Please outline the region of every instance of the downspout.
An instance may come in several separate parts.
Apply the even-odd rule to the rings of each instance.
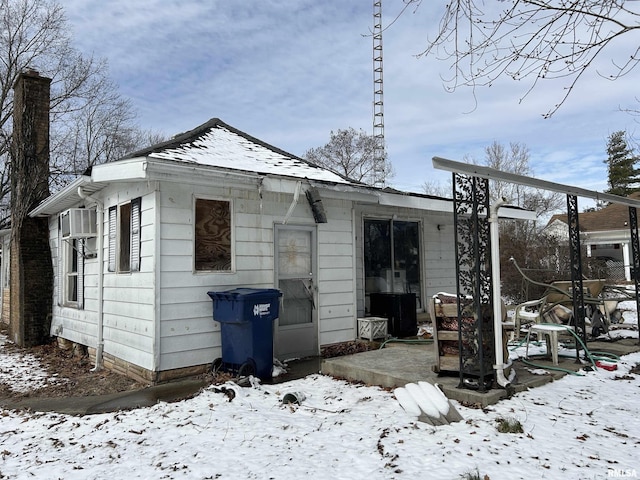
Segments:
[[[502,197],[491,205],[489,218],[491,247],[491,272],[493,280],[493,307],[494,329],[494,344],[496,363],[494,366],[496,373],[496,381],[503,388],[508,389],[515,376],[515,370],[512,370],[508,380],[505,376],[504,370],[511,366],[511,362],[504,364],[502,314],[501,307],[502,303],[501,296],[500,270],[498,209],[506,204],[506,199]]]
[[[102,202],[86,194],[82,189],[82,187],[78,187],[78,196],[83,199],[88,199],[96,203],[97,223],[97,243],[96,247],[97,251],[98,275],[98,287],[97,337],[96,356],[95,365],[92,371],[98,371],[102,369],[103,365],[104,337],[103,291],[104,273],[103,259],[104,255],[103,247],[104,241],[103,236],[104,222],[104,207]]]
[[[288,210],[282,222],[283,225],[287,223],[294,210],[299,198],[300,193],[302,185],[300,181],[297,181],[292,202],[290,205]]]
[[[161,213],[160,209],[161,199],[160,182],[156,181],[154,185],[154,211],[155,219],[154,223],[155,227],[154,240],[154,259],[152,263],[154,274],[154,316],[155,320],[153,354],[154,367],[154,383],[156,383],[159,377],[161,362],[161,349],[162,337],[161,328],[162,312],[161,295],[160,295],[162,284],[161,280],[162,278],[160,265],[161,261],[162,246],[161,223]]]

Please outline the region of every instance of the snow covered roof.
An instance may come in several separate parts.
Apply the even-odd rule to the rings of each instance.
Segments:
[[[194,129],[179,135],[170,140],[134,153],[127,158],[144,157],[209,166],[225,169],[276,175],[342,184],[363,185],[337,173],[309,162],[266,143],[228,125],[216,117]]]
[[[94,167],[84,175],[51,196],[30,212],[31,216],[53,215],[82,202],[84,196],[92,194],[114,182],[140,181],[156,175],[160,178],[181,178],[186,182],[210,173],[215,176],[235,173],[252,177],[266,177],[263,186],[268,189],[273,188],[280,192],[290,187],[289,193],[295,193],[295,186],[282,184],[281,180],[304,180],[342,198],[388,206],[449,213],[453,211],[453,201],[449,199],[386,188],[382,189],[353,180],[329,169],[315,165],[303,159],[264,142],[230,126],[216,117],[207,122],[170,140],[133,153],[121,159]],[[528,219],[532,213],[516,209],[508,215],[509,209],[503,208],[500,215]]]

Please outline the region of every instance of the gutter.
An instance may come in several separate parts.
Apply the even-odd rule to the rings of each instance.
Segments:
[[[69,205],[76,202],[79,195],[78,191],[84,186],[91,183],[91,177],[87,176],[80,176],[64,188],[50,196],[29,212],[29,216],[34,217],[52,215],[66,209],[66,206],[60,207],[61,202],[68,201]]]

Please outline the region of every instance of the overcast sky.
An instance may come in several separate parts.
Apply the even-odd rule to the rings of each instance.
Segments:
[[[64,4],[77,47],[84,53],[108,60],[111,74],[123,95],[133,101],[140,127],[170,135],[189,130],[215,116],[251,135],[301,157],[307,149],[328,143],[330,131],[352,127],[372,133],[373,73],[372,50],[373,2],[369,0],[246,0],[240,1],[190,0],[107,0],[99,2],[65,0]],[[434,170],[430,161],[434,155],[460,161],[467,155],[482,161],[485,147],[496,141],[506,145],[520,141],[529,148],[535,177],[601,191],[607,188],[606,138],[617,129],[637,135],[638,123],[619,108],[637,106],[639,70],[615,82],[602,79],[595,70],[587,74],[562,108],[548,121],[541,116],[565,95],[559,82],[536,89],[521,101],[530,84],[505,80],[473,94],[468,88],[446,93],[440,77],[449,75],[449,64],[434,57],[417,59],[429,35],[433,36],[445,1],[425,2],[416,12],[410,10],[384,32],[384,102],[385,136],[389,157],[397,173],[389,183],[399,189],[421,192],[425,180],[447,181],[451,174]],[[386,27],[404,6],[401,0],[388,0],[384,4],[383,23]]]

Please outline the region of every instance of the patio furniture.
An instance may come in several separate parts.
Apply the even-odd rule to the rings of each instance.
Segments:
[[[436,351],[436,363],[433,367],[433,371],[437,373],[444,372],[458,372],[460,367],[459,346],[458,319],[458,307],[457,296],[453,294],[439,293],[431,299],[429,306],[429,312],[432,323],[434,344]]]
[[[458,318],[458,297],[454,294],[440,292],[431,298],[429,304],[429,312],[433,328],[433,336],[436,355],[436,364],[431,368],[435,373],[460,372],[460,338]],[[474,324],[475,320],[472,312],[463,312],[462,325]],[[504,330],[510,330],[512,323],[504,321],[506,317],[506,307],[502,303],[501,310]],[[506,335],[503,335],[504,339],[505,358],[508,358]],[[477,350],[478,345],[469,348]],[[493,342],[493,334],[488,341]],[[493,329],[492,323],[489,328]]]
[[[542,312],[543,308],[546,303],[546,297],[542,297],[541,299],[533,300],[517,305],[514,312],[514,328],[511,336],[510,341],[516,340],[520,338],[521,330],[524,326],[528,326],[531,324],[537,324],[542,323]]]
[[[529,320],[535,323],[569,323],[573,314],[573,294],[571,281],[554,281],[548,284],[532,280],[519,267],[515,259],[511,258],[511,261],[527,283],[545,288],[543,295],[540,299],[528,301],[516,307],[516,316],[515,320],[516,326],[515,333],[516,339],[519,332],[517,325],[519,319],[522,324]],[[631,298],[628,293],[615,286],[608,286],[604,279],[582,279],[583,298],[585,309],[585,326],[590,325],[594,327],[593,336],[597,336],[601,333],[608,333],[612,318],[620,301]],[[530,311],[537,303],[539,307],[537,315]]]
[[[558,350],[559,340],[558,335],[567,332],[571,327],[559,325],[542,324],[540,325],[532,325],[529,330],[526,337],[526,345],[525,358],[529,359],[529,347],[531,336],[534,333],[539,341],[543,336],[546,344],[546,353],[551,356],[553,365],[557,366],[559,364],[558,359]]]
[[[370,317],[357,318],[358,326],[358,338],[365,339],[371,341],[375,339],[386,338],[387,336],[388,319],[384,317],[375,317]]]

